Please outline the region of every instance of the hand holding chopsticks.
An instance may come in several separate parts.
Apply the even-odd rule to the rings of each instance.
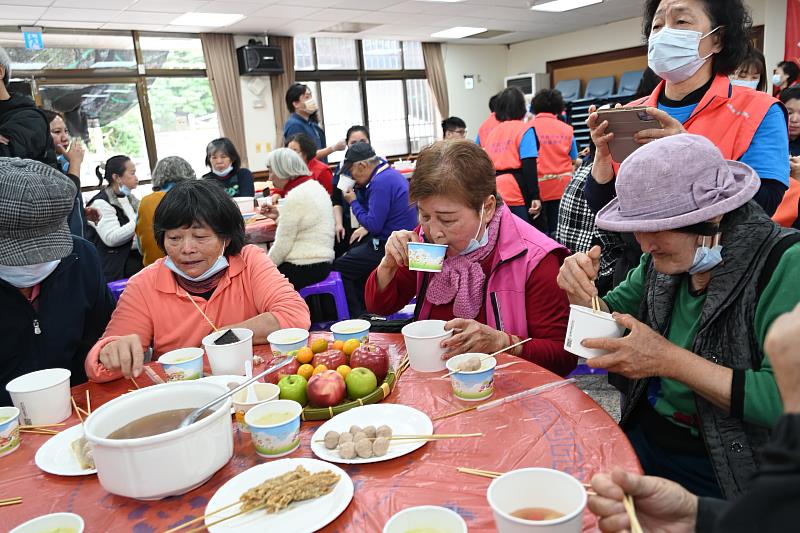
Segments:
[[[532,340],[532,338],[527,338],[488,355],[484,356],[480,358],[481,363],[486,360],[519,346]],[[456,373],[461,372],[461,370],[454,370],[442,377],[446,378]]]

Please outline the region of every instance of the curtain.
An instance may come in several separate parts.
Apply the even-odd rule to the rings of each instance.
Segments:
[[[427,79],[433,93],[440,114],[443,119],[449,117],[449,102],[446,76],[441,47],[441,43],[422,43],[422,49]]]
[[[206,64],[206,70],[213,98],[217,111],[217,115],[222,135],[230,139],[239,152],[242,160],[242,166],[247,166],[247,147],[244,128],[243,112],[240,79],[233,38],[232,34],[215,34],[203,33],[200,35]]]
[[[283,127],[290,114],[286,106],[285,99],[286,93],[291,85],[295,82],[294,75],[294,42],[293,37],[275,36],[269,36],[269,42],[270,46],[277,46],[281,48],[282,63],[284,70],[282,74],[271,77],[271,81],[272,99],[276,131],[276,147],[283,146]]]

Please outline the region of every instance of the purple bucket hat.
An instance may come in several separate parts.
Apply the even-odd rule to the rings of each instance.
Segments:
[[[600,229],[617,232],[654,232],[678,229],[706,221],[737,209],[754,197],[760,186],[760,180],[756,172],[745,163],[725,160],[714,144],[704,137],[691,134],[679,134],[652,142],[637,149],[621,166],[616,181],[617,196],[596,215],[596,226]]]

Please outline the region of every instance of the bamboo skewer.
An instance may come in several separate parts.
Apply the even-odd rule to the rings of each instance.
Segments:
[[[140,387],[133,377],[131,377],[130,380],[134,385],[137,390],[141,389],[140,388]]]
[[[9,498],[0,500],[0,507],[4,506],[8,506],[12,505],[21,504],[23,501],[22,497],[12,497],[14,498]]]
[[[209,517],[219,513],[232,507],[238,505],[240,505],[241,501],[235,501],[235,502],[220,508],[212,512],[206,514],[197,518],[191,520],[173,528],[166,531],[163,533],[174,533],[204,520]]]
[[[185,296],[189,299],[198,311],[205,319],[209,324],[215,332],[218,332],[219,330],[211,320],[204,312],[200,307],[188,293],[188,292],[184,291]]]
[[[87,409],[87,413],[91,414],[91,407],[90,394],[88,388],[85,392]]]
[[[497,472],[479,469],[475,469],[466,467],[457,467],[457,471],[462,473],[493,479],[498,478],[504,474],[501,472]],[[592,495],[597,495],[591,488],[591,484],[582,483],[581,484],[586,490],[587,494]]]
[[[495,352],[491,354],[481,357],[480,360],[482,362],[509,350],[528,342],[532,340],[532,338],[527,338]],[[460,370],[453,370],[441,378],[443,379],[448,377],[456,373],[463,372]]]
[[[474,433],[470,434],[442,434],[420,435],[394,435],[387,440],[423,440],[432,441],[456,438],[463,438],[480,437],[484,435],[483,433]],[[314,443],[323,443],[325,439],[316,439]],[[369,438],[367,440],[374,440],[379,437]]]
[[[81,424],[83,424],[84,421],[82,416],[81,415],[81,411],[78,407],[74,399],[74,397],[71,397],[71,401],[73,406]]]
[[[625,493],[623,500],[623,504],[628,515],[631,525],[631,529],[632,533],[643,533],[643,530],[638,520],[635,510],[633,499],[631,495]]]
[[[63,423],[55,423],[57,424],[53,424],[31,425],[19,425],[20,429],[42,429],[54,427],[62,427],[66,425]]]
[[[148,366],[144,366],[143,369],[144,373],[156,384],[162,384],[166,382],[152,369]]]
[[[25,429],[21,428],[18,430],[22,433],[31,434],[49,435],[51,436],[56,435],[60,432],[54,430],[42,429]]]
[[[263,505],[255,507],[251,509],[241,511],[237,513],[223,518],[215,521],[203,526],[189,530],[187,533],[196,533],[204,531],[213,526],[236,517],[252,512],[264,509],[267,507],[267,504],[263,504]]]

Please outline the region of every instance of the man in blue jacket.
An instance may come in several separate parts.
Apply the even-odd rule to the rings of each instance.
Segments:
[[[288,143],[290,138],[297,133],[305,133],[314,140],[317,149],[316,158],[327,164],[327,157],[334,152],[344,150],[346,143],[343,139],[332,146],[327,146],[325,133],[319,124],[318,105],[309,88],[305,84],[295,83],[287,90],[285,97],[287,108],[290,114],[283,127],[284,146]]]
[[[367,279],[383,258],[386,242],[392,232],[400,230],[413,230],[418,223],[416,206],[410,204],[408,180],[386,161],[376,155],[371,145],[367,143],[356,143],[347,150],[341,171],[342,175],[349,175],[355,180],[357,193],[353,189],[342,195],[349,204],[353,214],[361,226],[354,232],[351,242],[360,241],[344,255],[334,261],[333,270],[340,272],[344,285],[351,317],[357,317],[365,312],[364,289]]]
[[[73,208],[76,186],[68,177],[41,162],[15,158],[0,158],[0,308],[3,314],[0,323],[0,405],[12,405],[5,387],[10,380],[27,373],[48,368],[66,368],[72,372],[71,384],[75,385],[86,381],[84,361],[86,354],[103,333],[115,306],[114,300],[106,284],[96,249],[88,241],[70,234],[67,218]]]

